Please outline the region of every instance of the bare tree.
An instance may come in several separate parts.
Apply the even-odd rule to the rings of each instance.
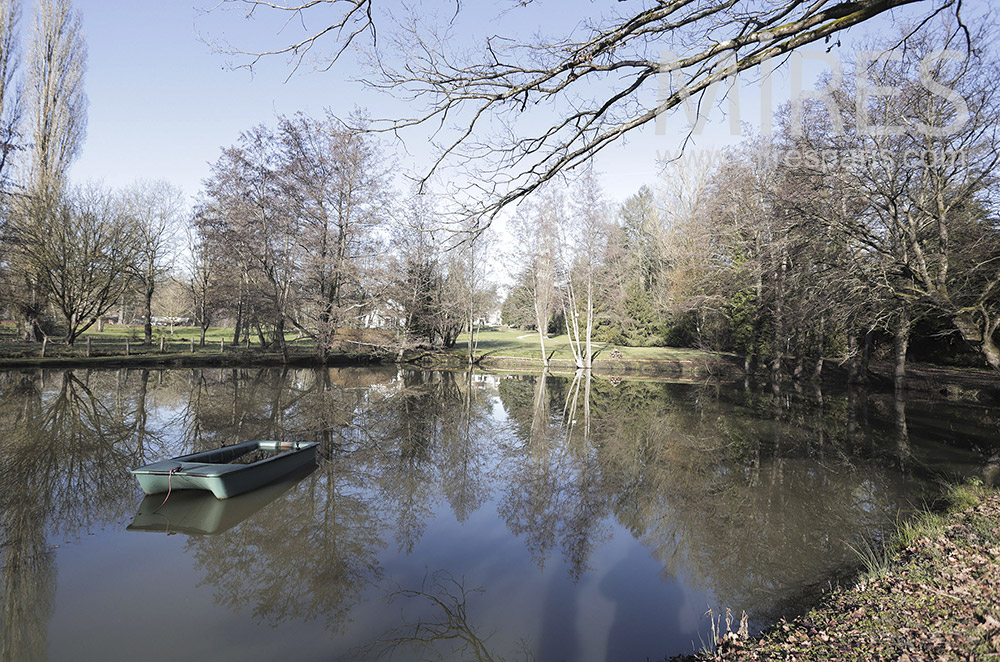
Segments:
[[[42,284],[48,275],[32,270],[39,263],[31,256],[49,247],[32,245],[31,241],[46,241],[41,228],[59,224],[59,220],[50,216],[61,214],[67,205],[63,199],[66,183],[66,172],[82,146],[86,120],[86,98],[83,87],[86,54],[79,14],[73,12],[69,0],[40,0],[35,6],[33,32],[26,75],[27,83],[25,94],[28,112],[30,151],[27,197],[18,200],[10,215],[7,235],[10,248],[11,295],[14,306],[22,319],[25,340],[38,340],[42,330],[40,320],[46,308]]]
[[[539,199],[526,203],[518,212],[512,224],[519,267],[527,271],[527,281],[530,291],[542,362],[544,366],[548,366],[549,360],[545,345],[550,320],[555,308],[558,296],[557,285],[558,228],[563,214],[564,200],[561,192],[554,187],[549,187],[543,191]]]
[[[38,275],[41,288],[64,318],[66,326],[65,339],[70,345],[117,303],[128,282],[135,263],[136,253],[131,224],[119,201],[110,192],[94,187],[73,192],[48,214],[38,217],[38,222],[27,227],[24,245],[24,257],[32,271]]]
[[[203,238],[196,233],[190,232],[188,237],[189,261],[187,271],[187,284],[191,305],[195,319],[200,331],[199,345],[204,347],[206,332],[211,324],[215,310],[215,302],[217,289],[216,284],[218,277],[216,270],[217,259],[208,248]]]
[[[464,310],[465,325],[469,334],[467,342],[467,359],[470,366],[476,362],[475,353],[478,347],[478,331],[495,300],[495,289],[490,286],[487,278],[490,271],[489,256],[493,254],[494,234],[487,232],[471,232],[469,239],[452,249],[456,259],[451,260],[449,276],[460,282],[462,306]]]
[[[256,331],[262,347],[269,344],[264,328],[271,331],[271,341],[287,358],[287,348],[284,337],[285,325],[290,313],[297,267],[295,249],[299,234],[299,218],[291,212],[283,172],[280,145],[274,133],[262,124],[240,134],[240,145],[225,149],[217,162],[212,165],[212,175],[205,183],[207,201],[195,217],[199,232],[209,248],[230,271],[234,289],[238,291],[234,342],[238,342],[241,332],[248,343],[252,329]]]
[[[596,153],[693,96],[703,95],[715,83],[807,44],[829,39],[840,31],[869,20],[895,7],[921,2],[924,16],[962,7],[958,0],[801,0],[691,3],[685,0],[651,0],[634,5],[594,6],[591,16],[581,16],[584,6],[577,7],[562,34],[528,43],[516,36],[490,35],[475,50],[456,45],[448,25],[428,25],[418,16],[398,21],[399,29],[378,41],[369,85],[398,95],[419,111],[410,116],[388,120],[383,127],[388,132],[428,123],[443,129],[438,157],[423,181],[448,164],[471,166],[480,176],[469,185],[474,192],[489,196],[486,205],[470,209],[489,221],[504,207],[523,198],[553,177],[591,159]],[[368,34],[375,47],[376,21],[371,0],[323,0],[284,4],[260,0],[221,0],[216,6],[240,7],[247,15],[272,14],[283,24],[301,24],[303,33],[278,46],[262,48],[219,47],[225,52],[244,56],[244,65],[251,67],[264,56],[287,56],[296,69],[323,39],[333,39],[331,54],[319,66],[329,69],[352,42]],[[649,104],[661,75],[675,72],[677,84],[663,89],[657,104]],[[327,17],[319,29],[309,31],[304,17],[325,12]],[[679,52],[661,62],[660,50],[672,47]],[[511,6],[509,12],[530,11],[531,2]],[[502,127],[489,137],[490,127]]]
[[[854,246],[855,270],[874,294],[894,303],[885,316],[885,324],[895,336],[896,382],[902,385],[909,334],[916,316],[929,315],[944,318],[995,369],[1000,370],[1000,353],[994,336],[1000,324],[1000,237],[995,224],[996,185],[1000,158],[1000,84],[995,77],[997,62],[978,49],[958,58],[951,55],[965,40],[965,31],[954,26],[938,26],[910,37],[909,47],[897,56],[855,63],[856,78],[886,89],[899,89],[899,94],[874,99],[859,108],[857,89],[848,80],[835,96],[840,129],[814,136],[813,149],[837,155],[842,164],[829,172],[855,193],[857,214],[839,217],[838,231]],[[983,31],[972,34],[977,42],[987,38]]]
[[[439,239],[441,233],[434,229],[437,224],[436,200],[430,195],[413,195],[392,225],[393,229],[391,243],[393,254],[389,267],[393,272],[387,279],[392,283],[389,298],[401,307],[404,319],[400,347],[401,353],[409,343],[425,341],[432,344],[438,338],[439,320],[438,296],[443,284],[442,251]]]
[[[566,222],[561,230],[561,257],[563,281],[563,304],[570,344],[577,368],[591,369],[593,356],[592,340],[597,302],[595,298],[601,258],[606,254],[606,243],[610,227],[608,209],[595,174],[592,169],[588,169],[579,180],[572,191],[573,196]]]
[[[315,339],[322,359],[330,351],[336,331],[346,322],[360,320],[366,308],[373,305],[364,272],[365,258],[381,251],[377,233],[385,221],[388,196],[388,167],[372,135],[346,127],[328,112],[324,118],[313,118],[301,113],[291,118],[280,118],[278,127],[285,189],[292,203],[291,213],[296,216],[301,232],[296,243],[302,282],[299,292],[301,316],[292,320],[299,329]]]
[[[174,241],[179,230],[180,217],[184,204],[182,191],[164,181],[140,181],[125,190],[122,195],[124,210],[132,220],[138,256],[135,272],[135,281],[143,296],[144,324],[144,342],[148,345],[152,343],[152,302],[157,286],[172,268],[175,250]]]

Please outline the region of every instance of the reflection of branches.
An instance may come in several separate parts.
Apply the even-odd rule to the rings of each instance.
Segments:
[[[789,597],[851,563],[852,554],[843,541],[891,522],[920,487],[887,467],[887,456],[914,467],[915,449],[908,444],[878,444],[894,415],[900,439],[905,441],[898,403],[883,407],[881,427],[859,423],[850,398],[824,396],[822,409],[790,395],[777,413],[769,394],[735,393],[722,388],[626,381],[612,389],[601,379],[592,380],[590,392],[580,375],[573,378],[548,377],[545,384],[521,379],[503,380],[500,392],[521,444],[514,444],[506,463],[508,484],[498,510],[512,533],[522,537],[534,560],[541,565],[553,548],[560,548],[574,578],[580,576],[611,515],[648,548],[669,576],[684,572],[691,584],[718,597],[722,604],[746,609],[757,618],[787,608]]]
[[[337,630],[350,620],[350,613],[365,586],[381,575],[376,553],[385,545],[379,537],[380,522],[371,504],[353,493],[357,486],[335,482],[345,467],[327,466],[317,471],[317,479],[304,482],[258,513],[219,536],[190,538],[189,545],[199,567],[205,574],[203,583],[214,587],[217,602],[234,609],[250,609],[259,622],[276,625],[308,615],[322,615],[331,630]]]
[[[47,384],[42,374],[0,375],[0,424],[6,432],[0,450],[0,583],[3,632],[0,641],[0,660],[42,659],[45,653],[45,632],[55,590],[54,556],[46,541],[46,533],[57,532],[72,536],[97,521],[112,521],[123,516],[136,489],[127,469],[147,462],[151,441],[160,441],[161,433],[149,428],[146,399],[148,371],[142,371],[138,389],[128,370],[56,373],[56,380]]]
[[[129,386],[125,383],[116,384],[109,379],[115,373],[96,373],[83,381],[70,371],[61,374],[56,392],[41,390],[34,378],[13,388],[4,388],[0,397],[0,413],[7,436],[2,449],[5,485],[26,482],[37,500],[39,520],[33,524],[39,527],[48,525],[73,531],[96,519],[106,520],[123,515],[134,487],[127,470],[146,460],[144,445],[135,442],[143,436],[136,426],[144,419],[129,400],[120,396]],[[86,381],[95,382],[93,389]]]
[[[44,536],[4,539],[0,545],[0,624],[0,662],[26,662],[45,659],[47,627],[55,596],[55,579],[54,554],[45,543]],[[5,508],[0,517],[5,529],[12,524],[9,510]],[[25,534],[33,529],[33,523],[18,527],[20,533]],[[15,488],[5,483],[4,490]]]
[[[470,594],[487,592],[482,587],[467,589],[463,580],[457,580],[447,571],[440,570],[425,576],[419,589],[399,589],[391,593],[388,598],[390,603],[403,599],[416,601],[431,609],[432,615],[408,621],[404,615],[404,624],[389,631],[375,641],[360,649],[351,652],[348,657],[352,659],[372,657],[376,659],[388,658],[400,651],[409,658],[415,657],[415,652],[407,649],[415,647],[421,650],[420,659],[428,659],[429,654],[441,659],[468,659],[480,662],[492,662],[504,659],[494,655],[486,645],[493,633],[485,636],[479,634],[469,618],[468,599]],[[522,654],[525,660],[534,658],[526,649]]]
[[[46,631],[55,593],[54,555],[46,543],[41,523],[44,522],[45,495],[36,494],[31,477],[18,471],[8,463],[10,453],[1,453],[0,458],[0,473],[3,489],[0,495],[0,594],[0,662],[15,662],[44,659],[46,648]]]
[[[607,514],[607,499],[602,487],[596,452],[590,445],[590,402],[583,403],[583,439],[578,439],[576,422],[581,396],[588,401],[590,396],[590,375],[578,370],[563,397],[562,420],[556,425],[549,416],[548,379],[546,372],[535,378],[532,406],[512,413],[530,416],[530,426],[525,425],[526,443],[521,449],[523,456],[510,458],[515,464],[510,473],[510,483],[499,509],[512,533],[525,536],[525,543],[535,562],[542,567],[555,543],[559,541],[573,580],[579,579],[587,568],[589,556],[608,528],[602,522]],[[553,384],[565,384],[564,380],[553,379]],[[553,400],[560,396],[554,392]]]

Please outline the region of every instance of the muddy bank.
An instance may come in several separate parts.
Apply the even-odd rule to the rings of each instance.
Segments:
[[[865,565],[857,584],[828,593],[813,610],[791,621],[781,621],[755,640],[738,631],[723,633],[715,652],[671,658],[676,662],[739,662],[755,660],[823,661],[834,660],[1000,660],[1000,492],[983,488],[962,488],[964,502],[959,509],[943,515],[929,515],[915,525],[904,525],[893,553],[882,556],[878,550],[863,550]]]

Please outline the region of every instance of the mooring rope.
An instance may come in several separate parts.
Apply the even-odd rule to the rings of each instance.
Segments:
[[[168,475],[168,490],[166,495],[163,501],[153,512],[157,511],[164,506],[171,494],[172,488],[171,481],[172,483],[172,475],[175,471],[179,471],[182,467],[178,467],[169,470]]]

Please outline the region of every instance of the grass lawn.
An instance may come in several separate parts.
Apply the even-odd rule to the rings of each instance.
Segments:
[[[221,354],[223,339],[227,354],[232,348],[233,328],[215,327],[207,329],[204,348],[199,345],[200,329],[196,327],[174,327],[172,331],[169,327],[153,327],[153,345],[143,345],[144,333],[142,325],[107,325],[99,333],[94,326],[79,337],[72,348],[65,344],[60,336],[52,336],[45,349],[45,359],[41,358],[43,344],[21,342],[15,326],[9,323],[0,325],[0,357],[18,360],[83,358],[88,356],[88,341],[91,357],[116,357],[160,354],[160,341],[164,344],[163,355],[173,357],[214,354]],[[286,337],[291,348],[297,355],[311,353],[314,348],[313,341],[306,339],[298,339],[297,334],[289,333]],[[255,336],[252,348],[259,349]]]
[[[476,356],[489,356],[540,359],[539,339],[536,332],[498,327],[491,327],[477,334],[479,340]],[[612,349],[618,349],[625,360],[690,360],[706,358],[712,355],[695,349],[664,347],[627,347],[598,342],[593,345],[595,349],[595,361],[607,360]],[[555,359],[573,360],[568,336],[563,334],[545,339],[546,353]],[[446,351],[451,354],[460,355],[467,354],[468,334],[462,334],[452,349]]]
[[[196,327],[153,327],[153,345],[143,345],[143,327],[134,325],[108,325],[99,332],[93,327],[78,338],[73,348],[65,345],[60,337],[54,335],[47,344],[43,361],[56,358],[67,359],[88,357],[88,340],[92,357],[160,355],[160,341],[164,343],[163,355],[180,358],[194,355],[221,354],[223,342],[227,353],[237,349],[232,344],[233,328],[214,327],[207,329],[204,348],[199,345],[200,329]],[[503,357],[540,360],[538,334],[504,327],[491,327],[478,333],[477,357]],[[594,343],[596,362],[608,361],[613,349],[620,351],[622,360],[649,361],[687,361],[713,358],[711,354],[694,349],[661,347],[625,347],[604,343]],[[22,361],[41,358],[42,347],[41,343],[26,343],[19,340],[16,327],[9,323],[0,325],[0,357]],[[346,351],[367,348],[393,339],[384,332],[364,329],[343,331],[337,335]],[[546,352],[555,360],[573,360],[568,337],[564,334],[546,339]],[[308,355],[316,351],[314,342],[293,332],[285,335],[290,349],[296,357]],[[448,354],[462,356],[466,355],[468,334],[463,334]],[[251,350],[261,350],[255,335],[252,340]]]

